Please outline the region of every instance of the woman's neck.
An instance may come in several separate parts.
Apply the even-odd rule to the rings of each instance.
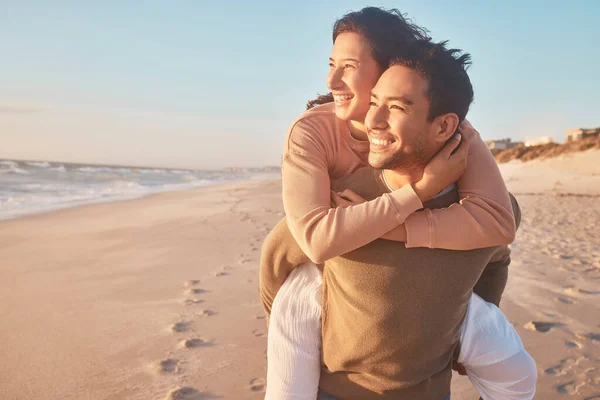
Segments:
[[[366,128],[364,124],[364,122],[355,121],[353,120],[349,120],[347,124],[348,127],[350,132],[351,136],[357,140],[365,141],[369,140],[366,132]]]

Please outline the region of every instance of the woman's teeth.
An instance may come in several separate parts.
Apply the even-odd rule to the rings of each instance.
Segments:
[[[394,142],[391,140],[385,140],[373,138],[371,138],[370,142],[376,145],[384,145],[386,146],[391,144]]]
[[[347,94],[345,95],[334,95],[334,101],[338,103],[341,103],[349,100],[353,98],[355,96],[351,94]]]

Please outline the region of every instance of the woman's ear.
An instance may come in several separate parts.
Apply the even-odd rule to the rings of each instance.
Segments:
[[[440,142],[445,142],[456,133],[458,127],[460,122],[458,116],[454,113],[448,113],[438,116],[435,120],[433,125],[434,131],[434,137],[435,141]]]

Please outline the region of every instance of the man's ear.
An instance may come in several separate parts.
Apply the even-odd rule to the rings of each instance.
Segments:
[[[434,138],[437,142],[446,142],[456,132],[460,122],[457,114],[453,113],[448,113],[439,116],[435,118],[432,128],[433,128]]]

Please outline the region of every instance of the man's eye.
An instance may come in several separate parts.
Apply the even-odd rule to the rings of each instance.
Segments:
[[[390,109],[400,110],[401,111],[405,111],[405,109],[397,105],[392,105],[391,104]]]
[[[372,107],[378,106],[377,105],[375,102],[371,101],[370,103],[369,101],[369,106]]]
[[[334,66],[334,64],[330,62],[329,65],[330,68],[333,68]]]
[[[347,64],[343,67],[346,69],[354,68],[354,66],[350,64]]]

